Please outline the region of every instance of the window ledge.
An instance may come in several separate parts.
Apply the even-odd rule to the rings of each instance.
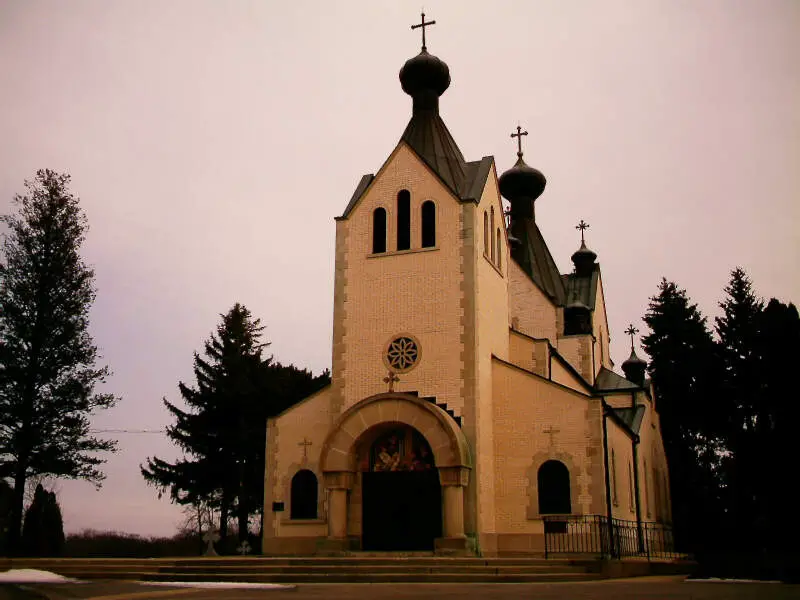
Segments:
[[[485,253],[483,255],[484,258],[489,264],[500,276],[502,279],[503,275],[502,270],[491,260],[490,256]]]
[[[280,521],[281,525],[320,525],[328,523],[325,519],[297,519],[285,518]]]
[[[415,248],[406,250],[392,251],[388,251],[380,253],[371,253],[367,255],[367,258],[375,258],[401,255],[418,253],[423,252],[437,251],[440,249],[437,245],[433,247]]]

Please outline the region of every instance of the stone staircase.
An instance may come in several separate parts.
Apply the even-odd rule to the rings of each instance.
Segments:
[[[224,581],[270,583],[518,583],[583,581],[604,578],[597,567],[586,561],[573,561],[568,559],[514,558],[449,558],[433,556],[366,556],[336,557],[243,557],[148,559],[12,559],[8,567],[46,570],[81,580],[105,579],[139,581]]]

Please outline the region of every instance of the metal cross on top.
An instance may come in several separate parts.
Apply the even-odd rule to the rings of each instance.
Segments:
[[[426,41],[425,28],[436,23],[436,21],[431,21],[425,22],[425,15],[424,11],[421,13],[422,21],[420,24],[412,25],[411,28],[413,30],[418,28],[422,28],[422,50],[426,52]]]
[[[586,223],[582,218],[580,222],[575,228],[580,230],[581,232],[581,242],[585,244],[584,235],[584,231],[590,227],[590,225]]]
[[[629,328],[624,331],[625,334],[630,335],[631,339],[631,349],[633,352],[634,346],[634,336],[640,331],[631,324],[629,324]]]
[[[388,391],[393,392],[394,383],[399,382],[399,378],[394,372],[390,370],[385,378],[383,379],[384,383],[387,383],[389,387]]]
[[[518,149],[517,155],[520,159],[523,155],[521,143],[522,136],[528,136],[528,131],[522,131],[521,125],[517,125],[517,133],[512,133],[511,136],[513,138],[517,137]]]

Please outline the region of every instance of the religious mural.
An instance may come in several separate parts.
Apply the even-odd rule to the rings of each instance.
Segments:
[[[435,465],[431,449],[424,437],[418,432],[411,428],[396,428],[383,433],[372,445],[367,459],[362,464],[362,470],[373,472],[404,471],[425,471],[433,469]]]

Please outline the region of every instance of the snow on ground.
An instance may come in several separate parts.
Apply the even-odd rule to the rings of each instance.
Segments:
[[[292,589],[297,586],[292,585],[261,583],[237,582],[179,582],[171,581],[167,582],[145,581],[138,582],[143,585],[154,586],[181,587],[198,588],[224,588],[228,589],[232,588],[249,589]]]
[[[13,569],[5,572],[0,572],[0,583],[74,583],[77,581],[51,572],[33,569]]]

